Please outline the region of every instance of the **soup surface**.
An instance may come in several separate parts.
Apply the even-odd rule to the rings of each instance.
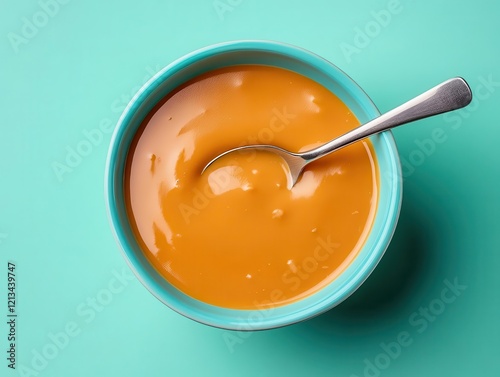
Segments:
[[[377,162],[369,140],[356,143],[310,164],[292,189],[287,188],[288,173],[279,157],[267,152],[236,152],[220,159],[201,175],[202,168],[213,158],[228,149],[247,144],[273,144],[292,151],[304,151],[324,143],[359,125],[356,118],[339,98],[317,83],[299,74],[276,67],[250,65],[222,68],[199,76],[178,88],[159,103],[142,123],[129,151],[125,179],[127,208],[133,229],[145,256],[165,279],[184,293],[203,302],[227,308],[250,309],[283,305],[310,295],[332,281],[354,258],[362,246],[371,227],[376,209],[378,182]]]

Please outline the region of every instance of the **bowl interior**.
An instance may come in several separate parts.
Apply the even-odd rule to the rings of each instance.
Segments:
[[[227,66],[243,64],[257,64],[275,66],[291,70],[306,76],[318,82],[335,94],[345,103],[362,123],[369,121],[380,114],[367,95],[345,74],[330,63],[307,51],[291,46],[272,42],[252,41],[241,41],[222,44],[202,49],[176,61],[161,71],[142,87],[129,104],[122,115],[112,137],[106,169],[105,192],[109,216],[115,236],[129,265],[141,282],[161,301],[176,311],[190,318],[212,326],[240,330],[254,330],[272,328],[294,323],[324,312],[347,298],[369,275],[383,255],[393,234],[399,213],[401,198],[400,162],[391,132],[385,132],[370,138],[376,153],[380,176],[391,179],[379,179],[379,201],[372,229],[360,253],[341,275],[320,291],[292,304],[263,310],[239,310],[222,308],[203,303],[184,294],[169,284],[151,265],[142,252],[135,238],[127,216],[124,195],[124,169],[130,145],[139,126],[151,109],[168,93],[185,82],[205,72]]]

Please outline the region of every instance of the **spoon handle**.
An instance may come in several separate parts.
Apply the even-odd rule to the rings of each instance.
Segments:
[[[299,154],[309,162],[353,143],[359,140],[386,130],[417,120],[462,108],[469,104],[472,99],[472,93],[468,84],[464,79],[457,77],[448,80],[436,86],[420,95],[376,118],[319,147]]]

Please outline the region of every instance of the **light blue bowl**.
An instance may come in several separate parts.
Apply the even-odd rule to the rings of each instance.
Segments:
[[[297,72],[316,81],[338,96],[351,110],[362,124],[378,116],[379,112],[365,92],[350,78],[333,64],[310,52],[290,45],[266,41],[235,41],[207,47],[189,54],[164,68],[146,83],[133,98],[121,116],[112,137],[106,165],[105,192],[108,213],[115,236],[130,267],[145,287],[162,302],[174,310],[189,318],[211,326],[236,330],[259,330],[279,327],[302,321],[322,313],[341,303],[359,287],[374,269],[382,257],[391,239],[397,223],[402,195],[401,168],[396,146],[392,134],[388,131],[370,138],[376,152],[380,177],[378,206],[373,226],[364,245],[356,258],[336,279],[319,291],[299,301],[287,305],[265,310],[239,310],[216,307],[191,298],[168,283],[146,259],[135,238],[126,213],[123,187],[125,164],[131,141],[144,118],[161,99],[178,86],[202,73],[222,67],[243,64],[255,64],[277,66]]]

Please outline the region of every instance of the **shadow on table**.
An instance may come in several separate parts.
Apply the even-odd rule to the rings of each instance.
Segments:
[[[340,334],[359,335],[380,332],[396,323],[407,321],[409,315],[415,308],[415,304],[409,305],[411,298],[420,295],[419,291],[432,284],[436,270],[439,264],[439,257],[436,253],[435,234],[433,221],[429,221],[433,215],[429,211],[429,206],[422,203],[426,201],[425,193],[418,190],[405,192],[398,226],[390,245],[380,263],[364,284],[350,297],[337,307],[313,319],[298,325],[302,332],[306,329],[326,334],[333,332]]]

